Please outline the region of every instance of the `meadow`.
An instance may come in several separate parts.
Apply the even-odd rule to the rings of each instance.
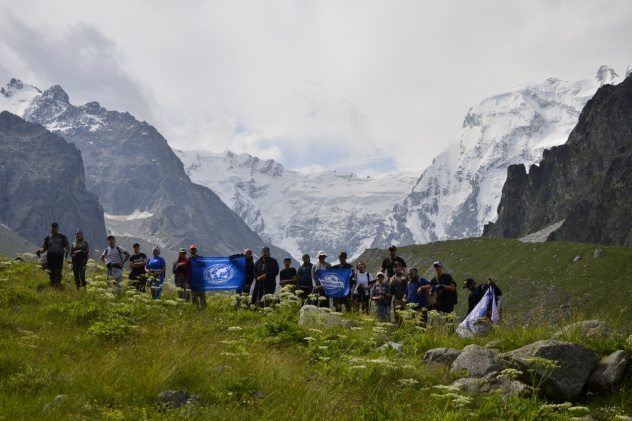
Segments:
[[[561,405],[536,394],[523,397],[505,397],[499,394],[470,397],[448,386],[459,376],[441,368],[427,366],[422,360],[426,350],[442,347],[462,349],[467,345],[495,343],[505,352],[542,339],[549,339],[560,327],[589,317],[580,311],[559,314],[555,322],[543,312],[504,307],[502,324],[492,327],[487,337],[459,338],[445,322],[424,330],[411,318],[400,327],[377,323],[373,317],[348,312],[342,316],[353,322],[353,327],[306,328],[298,325],[300,307],[291,292],[281,291],[270,308],[256,310],[235,306],[236,296],[229,292],[208,294],[208,309],[201,310],[178,300],[174,288],[168,288],[157,302],[150,295],[127,288],[122,295],[111,294],[101,267],[91,263],[88,289],[77,291],[72,280],[61,291],[51,290],[46,272],[27,255],[23,261],[0,259],[0,420],[60,420],[79,419],[102,420],[300,420],[323,419],[350,420],[492,420],[579,419],[588,413],[604,421],[632,414],[632,378],[629,372],[616,390],[586,395],[580,401]],[[602,317],[617,333],[608,340],[598,341],[577,337],[572,339],[605,355],[622,348],[632,355],[632,341],[626,320],[620,312],[608,311]],[[157,395],[164,390],[182,390],[200,398],[178,408],[161,406]],[[403,345],[403,351],[377,348],[389,340]],[[417,246],[401,249],[414,261]],[[426,259],[443,258],[444,247]],[[571,261],[577,250],[567,251]],[[460,304],[467,300],[460,291]],[[466,247],[455,243],[449,247]]]

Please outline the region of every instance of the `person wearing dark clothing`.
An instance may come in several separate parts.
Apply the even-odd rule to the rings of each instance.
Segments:
[[[305,254],[301,257],[303,262],[299,268],[297,272],[297,295],[299,290],[301,292],[300,297],[303,301],[305,303],[309,302],[313,287],[311,274],[313,265],[310,261],[310,256],[307,254]]]
[[[130,284],[133,284],[135,288],[139,291],[144,292],[146,287],[147,276],[144,268],[147,262],[147,256],[143,253],[140,252],[140,245],[136,242],[133,246],[133,254],[129,260],[129,266],[131,270],[129,276]]]
[[[433,263],[433,265],[436,275],[431,279],[431,292],[436,298],[436,309],[441,312],[445,313],[449,313],[453,312],[455,303],[457,305],[457,293],[456,284],[451,275],[443,272],[443,267],[441,261],[437,261]]]
[[[252,300],[252,304],[258,304],[266,294],[274,294],[276,287],[276,277],[279,273],[279,265],[275,258],[270,257],[270,250],[267,246],[262,249],[262,256],[256,261],[254,266],[255,286],[253,291]]]
[[[295,268],[290,267],[291,263],[291,257],[286,257],[283,262],[284,264],[284,269],[280,271],[279,277],[280,281],[280,286],[283,287],[287,285],[292,285],[290,284],[297,285],[297,272]]]
[[[178,298],[188,303],[190,297],[188,283],[188,278],[187,273],[188,263],[187,252],[185,248],[181,248],[179,251],[178,259],[174,262],[172,268],[172,272],[174,275],[174,281],[177,291]]]
[[[351,312],[351,299],[353,292],[355,288],[355,269],[352,265],[347,262],[347,252],[339,252],[339,263],[333,266],[332,265],[332,269],[351,269],[352,273],[350,283],[349,293],[344,297],[337,298],[333,298],[333,302],[335,309],[335,311],[340,312],[342,311],[342,305],[344,304],[346,312]]]
[[[61,283],[63,267],[64,255],[68,256],[70,248],[70,245],[66,236],[60,233],[57,222],[53,222],[51,225],[51,234],[45,237],[42,248],[37,250],[35,254],[39,257],[43,252],[47,253],[46,259],[47,268],[49,271],[49,277],[51,286],[57,289],[61,288]]]
[[[406,263],[403,258],[399,257],[397,254],[397,250],[396,246],[392,245],[388,248],[389,252],[389,257],[385,258],[382,263],[381,271],[385,274],[387,279],[391,279],[394,274],[393,263],[395,262],[399,262],[403,269],[404,274],[408,273],[407,272],[407,267]]]
[[[390,280],[390,285],[392,296],[392,306],[394,313],[394,319],[397,324],[401,325],[403,321],[402,316],[397,312],[400,311],[405,310],[405,304],[402,299],[406,293],[408,280],[406,275],[403,270],[402,264],[397,260],[393,262],[393,269],[394,273]]]
[[[206,290],[201,290],[197,291],[191,290],[191,301],[193,306],[198,306],[202,309],[206,309],[207,305],[206,298]],[[190,281],[191,277],[191,259],[202,258],[203,256],[197,254],[197,245],[191,245],[189,249],[190,256],[187,265],[186,273],[187,275],[187,283],[190,287],[191,283]]]
[[[254,260],[251,249],[246,249],[243,254],[246,256],[246,276],[245,285],[243,291],[237,291],[238,295],[244,292],[249,295],[251,286],[254,281]]]
[[[416,268],[409,268],[408,281],[406,293],[402,299],[402,302],[409,308],[418,312],[423,312],[421,319],[422,324],[425,325],[427,320],[427,311],[424,311],[428,308],[427,291],[431,289],[431,285],[429,281],[419,276]],[[411,308],[410,304],[416,304]]]
[[[82,287],[86,288],[86,281],[85,276],[86,264],[90,257],[89,254],[89,243],[83,239],[83,232],[77,229],[75,239],[70,250],[70,254],[72,261],[72,268],[77,290],[78,290]]]
[[[501,290],[491,278],[488,278],[488,283],[486,284],[477,286],[476,282],[471,278],[467,278],[464,282],[463,288],[470,290],[470,294],[468,297],[468,309],[467,313],[465,317],[472,311],[481,300],[491,285],[493,287],[495,296],[499,298],[502,294]],[[491,303],[489,304],[487,313],[489,318],[491,319]]]
[[[356,285],[353,297],[353,306],[355,311],[362,310],[362,312],[368,315],[369,313],[369,300],[370,292],[375,280],[369,272],[366,272],[366,265],[361,261],[357,263],[358,272],[356,274]]]

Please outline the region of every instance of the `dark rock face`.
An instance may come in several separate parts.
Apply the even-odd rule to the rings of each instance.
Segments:
[[[96,239],[101,242],[106,233],[102,207],[99,202],[97,196],[87,190],[85,184],[84,167],[81,154],[75,146],[37,124],[27,122],[7,111],[0,113],[0,204],[0,221],[20,236],[40,246],[44,237],[50,233],[50,224],[54,221],[59,223],[61,232],[72,242],[76,228],[84,230],[84,238],[94,247]]]
[[[146,212],[152,216],[136,222],[143,237],[159,238],[163,246],[173,250],[191,244],[196,244],[201,255],[208,256],[233,254],[249,247],[255,250],[265,245],[263,240],[255,233],[209,189],[192,183],[184,171],[183,164],[173,152],[162,135],[153,127],[145,122],[139,122],[131,114],[105,110],[96,101],[78,107],[70,104],[68,96],[60,86],[53,86],[41,95],[31,109],[28,118],[62,135],[82,152],[86,170],[86,187],[98,196],[106,212],[113,215],[129,215],[135,212]],[[273,255],[280,256],[281,250],[273,250]]]
[[[587,104],[582,112],[577,125],[571,133],[566,144],[545,151],[540,166],[531,166],[528,175],[523,165],[509,166],[507,181],[504,185],[496,223],[485,225],[484,236],[494,237],[517,238],[539,230],[559,221],[565,220],[561,227],[551,234],[547,240],[582,242],[632,247],[632,221],[629,217],[629,211],[632,206],[632,106],[632,78],[628,78],[617,86],[604,85]]]

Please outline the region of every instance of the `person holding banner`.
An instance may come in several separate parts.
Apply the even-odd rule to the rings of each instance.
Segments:
[[[355,269],[352,264],[347,263],[347,253],[343,251],[339,253],[339,264],[332,266],[332,269],[351,269],[352,273],[350,281],[350,292],[345,297],[335,298],[333,300],[335,311],[340,312],[342,311],[342,305],[344,304],[346,312],[351,312],[351,302],[352,292],[355,286]]]
[[[373,288],[371,298],[375,304],[376,310],[376,317],[378,322],[383,322],[387,323],[391,321],[390,315],[391,305],[391,292],[389,282],[384,282],[384,275],[381,271],[376,274],[377,281]]]
[[[190,256],[187,262],[187,269],[186,273],[188,278],[187,282],[191,288],[192,306],[198,306],[202,309],[206,309],[207,305],[206,300],[206,291],[203,289],[198,289],[198,286],[196,286],[195,290],[191,284],[192,264],[192,259],[201,258],[203,257],[197,254],[197,245],[191,245],[189,249]]]
[[[492,279],[490,276],[487,284],[483,285],[477,286],[476,282],[471,278],[467,278],[464,282],[463,288],[471,291],[468,297],[468,311],[465,317],[467,317],[481,300],[489,287],[493,287],[495,296],[496,298],[501,296],[502,294],[500,289]],[[487,317],[491,319],[491,303],[489,303],[487,313]]]
[[[312,266],[312,273],[313,293],[318,293],[318,307],[324,307],[329,308],[329,299],[326,294],[320,282],[317,277],[318,270],[331,269],[331,264],[325,261],[327,254],[322,250],[318,252],[318,262]]]
[[[270,256],[270,251],[269,247],[262,247],[262,256],[257,261],[254,266],[255,286],[253,291],[252,300],[253,304],[257,305],[266,294],[274,294],[276,287],[276,277],[279,273],[279,266],[277,261]],[[266,304],[264,298],[264,305]]]
[[[312,277],[312,267],[313,265],[310,261],[310,257],[308,254],[304,254],[302,257],[303,264],[299,267],[297,275],[298,276],[297,287],[297,293],[302,290],[301,298],[304,303],[308,303],[313,290]]]

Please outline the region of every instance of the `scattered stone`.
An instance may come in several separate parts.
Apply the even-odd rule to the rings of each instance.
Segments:
[[[602,256],[604,254],[604,250],[602,249],[596,249],[594,252],[594,258],[598,258]]]
[[[328,328],[339,327],[350,328],[356,326],[355,323],[340,316],[332,313],[329,309],[321,308],[311,305],[304,305],[301,309],[298,325],[307,328]]]
[[[610,337],[613,333],[608,324],[602,321],[596,320],[588,320],[586,321],[578,322],[567,326],[555,333],[552,338],[555,339],[561,339],[566,336],[571,335],[578,335],[587,339],[600,339],[604,340]]]
[[[67,395],[61,394],[57,396],[56,396],[52,402],[48,404],[43,408],[42,412],[47,412],[49,411],[60,404],[63,400],[67,398]]]
[[[576,256],[574,259],[574,263],[578,262],[583,259],[582,258],[581,256]]]
[[[384,351],[389,348],[389,347],[394,349],[401,353],[402,351],[403,353],[403,347],[401,344],[390,341],[385,343],[377,349]]]
[[[533,386],[529,369],[535,368],[536,382],[542,381],[540,387],[541,391],[551,398],[561,402],[574,400],[578,397],[592,372],[598,357],[598,353],[588,348],[574,343],[551,340],[543,340],[503,354],[498,355],[496,361],[502,370],[510,368],[519,370],[523,373],[518,379]],[[526,360],[531,357],[536,357],[552,361],[557,361],[558,369],[551,370],[535,367]]]
[[[424,354],[423,360],[429,365],[441,365],[446,367],[450,367],[460,354],[463,351],[453,348],[444,348],[437,348],[429,350]]]
[[[532,388],[526,384],[520,381],[504,377],[500,377],[498,371],[487,375],[481,378],[464,378],[458,379],[451,385],[470,395],[485,395],[494,392],[500,393],[504,397],[514,396],[525,397],[529,396],[532,392]]]
[[[611,388],[622,380],[627,366],[630,360],[627,354],[623,350],[619,350],[606,357],[602,358],[593,372],[590,377],[587,384],[590,389],[598,391],[599,390]]]
[[[467,372],[470,378],[481,378],[493,372],[501,372],[500,368],[495,360],[497,353],[499,352],[474,344],[465,347],[461,353],[456,359],[452,365],[450,372],[454,373]]]
[[[198,405],[200,401],[199,395],[189,395],[184,391],[174,391],[168,390],[159,393],[158,397],[162,406],[169,407],[178,408],[186,404]]]
[[[501,339],[497,339],[489,342],[485,344],[485,348],[491,349],[495,349],[501,351],[503,350],[505,341]]]

